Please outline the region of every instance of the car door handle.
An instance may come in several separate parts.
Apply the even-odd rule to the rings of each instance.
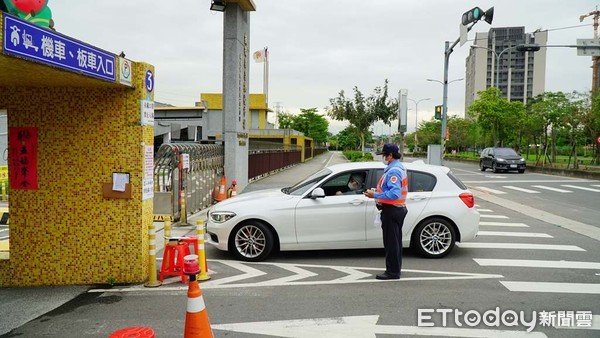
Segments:
[[[356,199],[354,200],[353,200],[347,203],[350,203],[348,204],[358,205],[362,204],[366,201]]]
[[[408,199],[413,200],[414,200],[418,201],[423,200],[427,198],[426,196],[418,195],[416,196],[412,196]]]

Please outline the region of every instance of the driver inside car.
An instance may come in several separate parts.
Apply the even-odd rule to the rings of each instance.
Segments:
[[[363,180],[362,175],[358,174],[354,174],[350,176],[350,177],[347,185],[349,190],[345,192],[339,191],[336,192],[336,195],[348,195],[359,194],[362,192]]]

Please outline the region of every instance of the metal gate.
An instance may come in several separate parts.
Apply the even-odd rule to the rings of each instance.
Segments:
[[[174,220],[179,220],[184,202],[186,214],[191,214],[210,206],[213,202],[214,192],[221,177],[224,173],[224,148],[222,144],[174,143],[162,144],[155,156],[154,167],[154,217],[169,216]],[[184,154],[189,155],[189,168],[183,169]]]

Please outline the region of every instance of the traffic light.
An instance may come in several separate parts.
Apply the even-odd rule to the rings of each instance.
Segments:
[[[530,52],[540,51],[540,46],[537,44],[521,44],[516,46],[516,50],[520,52],[526,52],[524,51]]]
[[[471,23],[476,22],[484,18],[487,23],[490,24],[492,23],[494,11],[494,7],[492,7],[485,12],[478,7],[474,7],[474,8],[466,12],[462,16],[462,24],[466,26]]]
[[[442,118],[443,105],[436,105],[435,107],[434,118],[437,120],[441,120]]]

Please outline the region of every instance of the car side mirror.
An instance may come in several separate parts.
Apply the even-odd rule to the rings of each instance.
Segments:
[[[317,188],[312,191],[310,196],[312,200],[313,199],[319,198],[323,198],[325,197],[325,193],[323,189],[321,188]]]

